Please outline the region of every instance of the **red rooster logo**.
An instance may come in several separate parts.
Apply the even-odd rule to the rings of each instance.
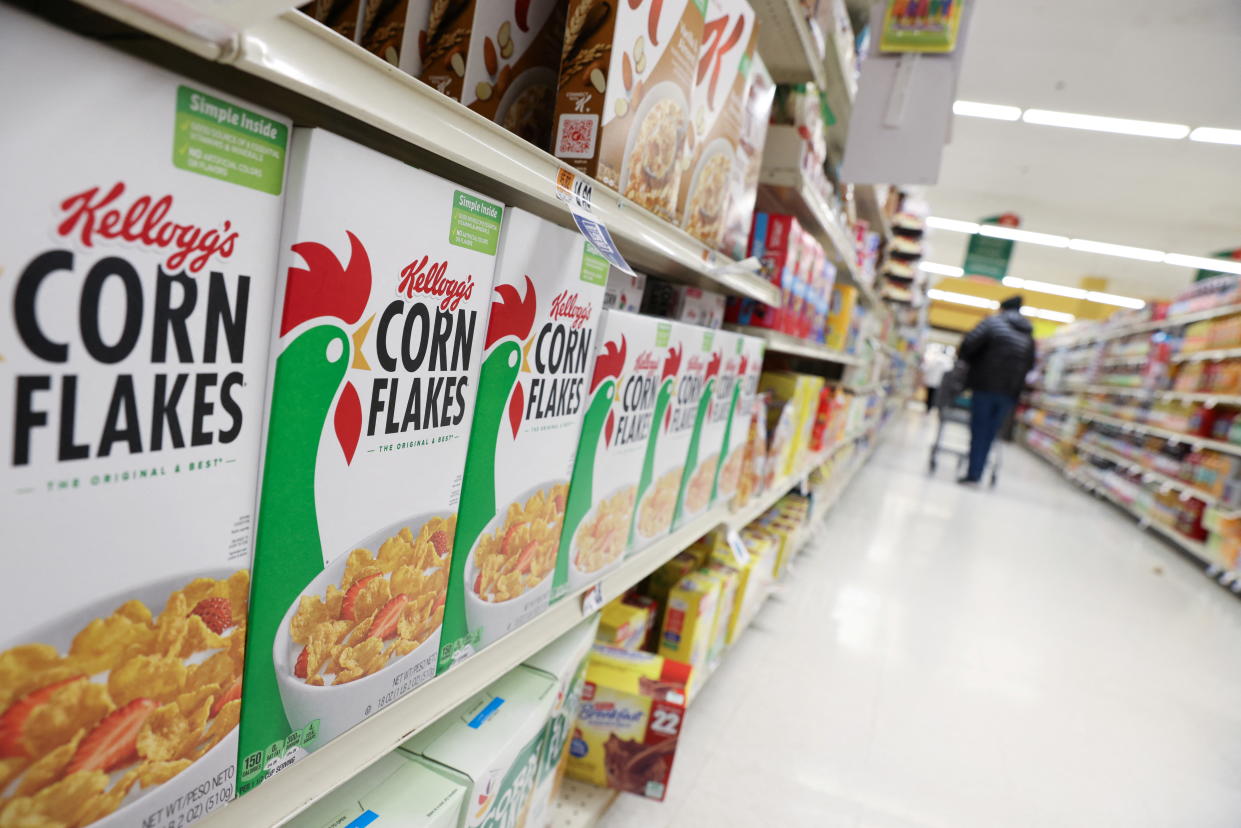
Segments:
[[[516,341],[502,345],[488,357],[488,361],[497,360],[511,370],[512,394],[508,401],[507,415],[514,439],[519,431],[524,403],[524,388],[518,380],[519,374],[523,370],[524,352],[523,344],[529,336],[533,326],[537,310],[537,298],[535,288],[530,277],[526,274],[524,296],[514,286],[506,284],[496,285],[495,290],[500,299],[492,301],[485,344],[488,349],[501,340],[512,336]]]

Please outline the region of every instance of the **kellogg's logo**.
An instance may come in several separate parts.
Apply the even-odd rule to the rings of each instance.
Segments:
[[[429,258],[424,255],[421,259],[410,263],[402,270],[397,292],[410,299],[416,294],[422,294],[440,297],[439,309],[449,311],[457,309],[463,299],[471,299],[474,283],[472,275],[467,275],[464,280],[450,279],[445,276],[448,266],[447,261],[431,264],[428,268]]]
[[[66,198],[59,206],[66,214],[56,228],[58,234],[67,238],[77,232],[84,247],[93,247],[96,238],[119,239],[151,248],[171,250],[163,266],[171,273],[177,273],[184,269],[192,273],[198,273],[212,257],[227,258],[233,254],[239,233],[231,230],[231,221],[225,220],[221,229],[206,229],[190,223],[180,223],[167,217],[174,205],[173,195],[165,195],[156,199],[149,195],[141,195],[126,206],[119,202],[126,189],[124,182],[117,182],[101,198],[99,186],[93,187]]]
[[[660,362],[653,352],[647,351],[643,351],[636,357],[634,367],[635,371],[660,371]]]
[[[550,317],[554,320],[572,320],[572,329],[579,329],[589,321],[592,311],[592,305],[588,302],[583,305],[578,303],[578,294],[566,290],[554,298],[550,310]]]

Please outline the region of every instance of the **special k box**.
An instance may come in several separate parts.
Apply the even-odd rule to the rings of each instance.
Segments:
[[[675,508],[674,527],[700,515],[711,505],[724,435],[728,422],[739,360],[733,359],[726,365],[724,355],[734,344],[733,335],[698,327],[694,332],[699,339],[706,364],[703,370],[703,385],[698,401]]]
[[[569,0],[553,133],[553,153],[666,220],[675,222],[690,112],[707,0],[627,0],[623,2]]]
[[[0,326],[0,440],[5,577],[0,613],[0,825],[180,827],[227,803],[233,795],[253,516],[263,418],[263,392],[289,129],[283,119],[5,7],[0,8],[0,62],[8,120],[0,138],[6,196],[0,202],[0,295],[6,319]]]
[[[735,176],[744,177],[747,158],[741,143],[749,72],[756,47],[758,22],[755,13],[746,0],[707,0],[704,26],[694,87],[690,128],[687,132],[689,163],[681,178],[681,227],[713,248],[720,247],[732,196],[731,182]]]
[[[608,309],[600,322],[594,365],[587,391],[589,401],[578,440],[552,592],[556,598],[584,587],[620,563],[626,550],[639,484],[643,474],[650,434],[654,432],[653,416],[660,399],[667,401],[663,387],[672,323]]]
[[[469,441],[439,659],[440,673],[541,613],[549,605],[576,446],[583,416],[591,401],[587,386],[594,363],[596,330],[609,265],[578,232],[556,226],[525,211],[510,208],[506,214],[485,332],[478,394]]]
[[[719,498],[731,500],[737,492],[744,462],[746,445],[749,436],[750,422],[754,412],[759,381],[762,370],[764,344],[762,339],[740,334],[720,333],[732,342],[723,346],[724,353],[731,353],[730,360],[726,360],[724,371],[730,372],[729,362],[735,363],[736,380],[732,385],[727,424],[722,438],[721,459],[712,500]]]
[[[253,580],[240,755],[240,790],[246,791],[434,676],[469,431],[478,384],[480,353],[487,330],[488,299],[503,215],[502,206],[320,129],[296,133],[282,238],[281,283],[272,345],[273,366]]]
[[[361,0],[362,10],[357,29],[357,40],[361,45],[407,73],[423,81],[454,100],[462,100],[469,51],[471,32],[477,6],[483,5],[474,0]],[[492,4],[501,5],[500,0],[492,0]]]
[[[636,505],[630,537],[630,554],[637,552],[667,534],[671,529],[682,490],[681,481],[687,467],[697,468],[697,456],[687,463],[691,443],[700,415],[705,419],[704,389],[708,367],[712,357],[713,331],[672,321],[667,351],[640,480],[638,484]]]

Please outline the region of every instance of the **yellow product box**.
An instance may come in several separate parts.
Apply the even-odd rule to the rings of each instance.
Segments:
[[[664,799],[685,712],[686,686],[692,670],[688,665],[645,652],[632,652],[596,646],[588,663],[576,727],[574,728],[565,774],[577,780],[658,800]]]
[[[659,655],[690,664],[693,670],[688,683],[687,692],[692,697],[702,674],[709,670],[708,658],[723,586],[719,579],[708,572],[699,571],[686,576],[670,591],[665,608],[659,643]]]
[[[716,612],[707,655],[708,670],[712,671],[719,665],[730,639],[728,633],[732,617],[736,608],[741,579],[741,574],[734,564],[721,562],[713,559],[706,565],[706,572],[715,577],[720,584],[720,597]]]
[[[764,573],[764,567],[770,567],[770,554],[761,557],[753,553],[755,545],[763,546],[769,554],[773,545],[769,539],[764,538],[756,544],[742,536],[750,553],[744,562],[738,561],[730,549],[718,550],[713,553],[709,566],[713,568],[726,567],[732,570],[736,578],[735,593],[726,619],[721,615],[725,643],[731,646],[761,604],[763,594],[770,580]]]
[[[822,377],[792,372],[764,372],[760,379],[760,390],[768,391],[778,403],[792,404],[792,428],[788,447],[782,465],[777,467],[777,475],[786,476],[792,473],[808,449],[817,403],[825,381]]]
[[[609,646],[627,650],[636,650],[641,648],[648,626],[652,621],[652,608],[635,606],[625,603],[619,598],[605,606],[601,612],[599,628],[596,638],[597,642]]]
[[[776,573],[776,563],[778,559],[781,544],[780,537],[774,532],[756,522],[749,525],[742,530],[741,534],[752,554],[759,559],[759,568],[758,573],[768,585],[775,580]]]
[[[841,351],[845,350],[849,340],[849,332],[857,300],[857,287],[837,283],[833,286],[830,309],[827,318],[827,327],[824,344],[831,349]]]
[[[773,577],[778,578],[782,577],[793,554],[802,527],[802,523],[777,514],[764,522],[763,526],[777,538],[776,556],[773,565]]]

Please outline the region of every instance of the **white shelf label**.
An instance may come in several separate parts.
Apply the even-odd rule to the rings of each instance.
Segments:
[[[597,611],[602,607],[604,602],[603,598],[602,587],[601,583],[596,583],[582,596],[582,612],[583,616],[587,616]]]
[[[750,554],[744,541],[736,529],[730,529],[727,534],[726,538],[735,559],[738,565],[743,568],[749,565],[750,558]]]

